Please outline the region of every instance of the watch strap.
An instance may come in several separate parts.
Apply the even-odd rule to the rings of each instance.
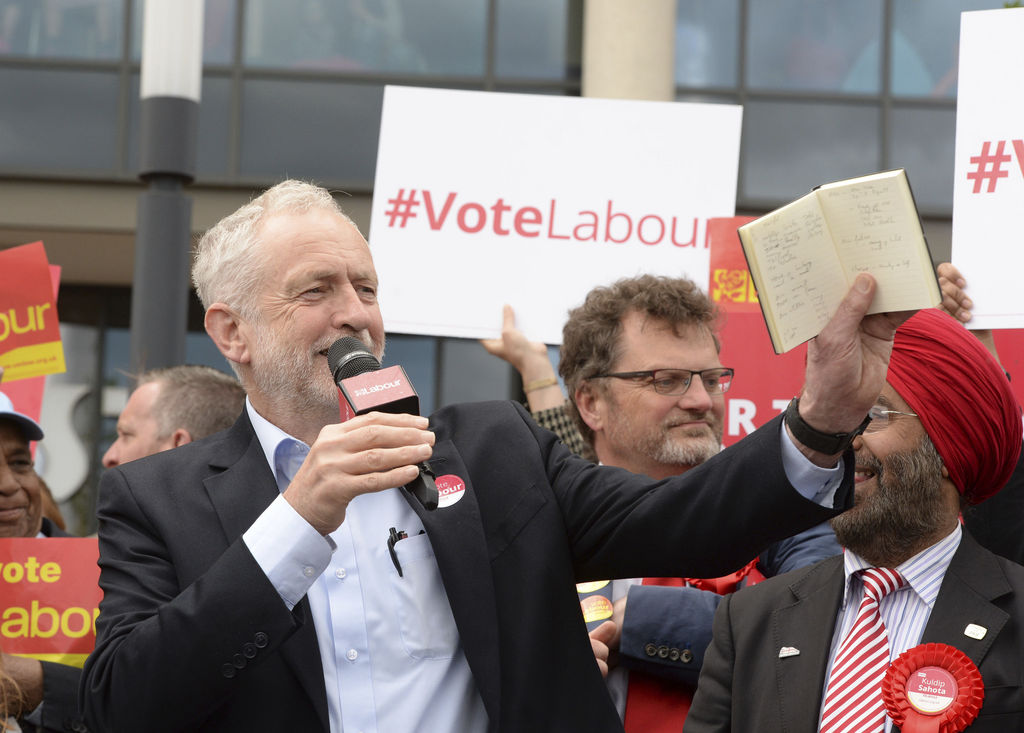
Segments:
[[[786,408],[784,420],[794,437],[810,449],[829,455],[835,455],[843,452],[850,447],[854,438],[862,433],[870,422],[870,417],[866,416],[864,420],[854,431],[846,433],[825,433],[816,429],[803,420],[799,413],[799,398],[794,397]]]

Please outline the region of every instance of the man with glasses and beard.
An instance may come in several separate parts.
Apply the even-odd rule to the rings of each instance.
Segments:
[[[514,314],[506,308],[502,338],[481,342],[488,351],[510,362],[520,371],[535,420],[557,433],[568,446],[577,435],[597,461],[659,479],[679,475],[705,463],[721,451],[726,406],[725,397],[735,372],[721,363],[718,329],[719,310],[693,280],[644,274],[592,289],[581,305],[571,310],[564,326],[558,367],[571,398],[565,403],[543,344],[531,343],[514,326]],[[681,730],[710,638],[713,614],[722,595],[756,581],[805,566],[842,552],[827,522],[775,543],[729,576],[714,578],[617,578],[600,590],[615,604],[611,607],[583,593],[581,603],[599,609],[589,624],[598,662],[607,671],[607,686],[628,733],[675,733]],[[573,424],[562,423],[567,414]]]
[[[959,523],[961,508],[986,500],[1006,483],[1019,458],[1022,436],[1021,413],[1003,370],[974,336],[952,318],[934,309],[913,316],[897,330],[887,381],[870,414],[873,420],[853,444],[856,457],[855,506],[831,522],[845,555],[774,578],[724,599],[716,614],[713,635],[685,730],[689,732],[758,730],[887,731],[894,727],[883,707],[881,684],[889,663],[915,645],[939,642],[962,650],[979,669],[985,690],[978,719],[966,729],[973,732],[1024,730],[1024,568],[982,548]],[[855,682],[848,674],[854,641],[864,641],[870,627],[878,652],[871,670]]]

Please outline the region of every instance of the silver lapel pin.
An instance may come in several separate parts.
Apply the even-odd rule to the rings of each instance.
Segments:
[[[966,626],[964,630],[964,634],[969,637],[978,640],[983,639],[986,635],[988,630],[985,627],[972,623]]]

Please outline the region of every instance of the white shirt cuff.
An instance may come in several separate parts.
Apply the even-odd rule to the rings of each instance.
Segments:
[[[324,537],[299,515],[283,496],[278,496],[243,535],[243,540],[255,559],[279,593],[289,610],[293,609],[329,564],[335,545],[329,537]]]

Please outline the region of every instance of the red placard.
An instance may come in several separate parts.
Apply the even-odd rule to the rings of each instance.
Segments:
[[[48,261],[41,241],[0,251],[0,364],[4,369],[4,382],[65,371],[65,366],[55,296]]]
[[[44,390],[46,381],[45,376],[32,377],[13,382],[8,380],[6,373],[0,380],[0,388],[11,400],[16,410],[38,422],[40,422]],[[49,273],[54,299],[58,296],[61,272],[61,267],[56,265],[49,265]],[[35,442],[32,446],[33,455],[35,451]]]
[[[4,598],[0,615],[0,647],[5,652],[81,667],[96,643],[95,624],[102,593],[98,585],[98,544],[96,538],[0,538],[0,597]]]
[[[723,445],[731,445],[784,410],[791,398],[799,393],[803,382],[807,346],[802,346],[777,356],[772,347],[736,230],[755,217],[709,218],[707,232],[710,260],[708,294],[724,312],[720,332],[722,344],[721,357],[723,365],[736,369],[736,375],[726,395],[726,417]]]

